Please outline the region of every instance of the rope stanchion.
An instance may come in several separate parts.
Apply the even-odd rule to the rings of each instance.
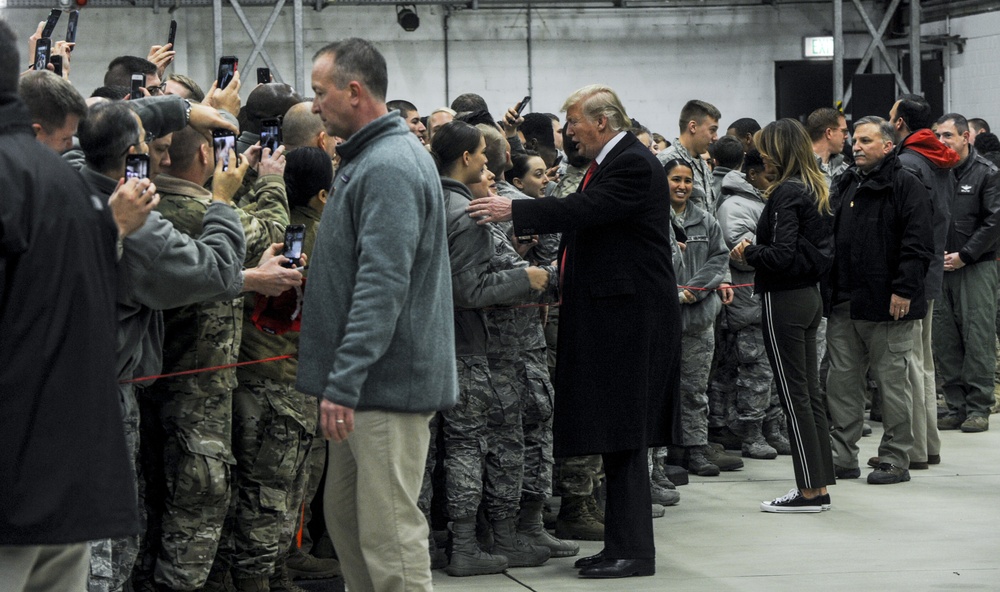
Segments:
[[[204,368],[188,370],[151,376],[142,377],[119,381],[119,384],[126,384],[150,381],[165,378],[169,378],[215,371],[232,368],[239,367],[268,362],[277,361],[294,358],[294,355],[289,354],[287,355],[277,356],[264,359],[241,362]]]

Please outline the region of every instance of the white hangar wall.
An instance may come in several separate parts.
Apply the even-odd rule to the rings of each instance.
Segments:
[[[558,111],[564,98],[578,86],[602,81],[618,89],[631,116],[669,137],[676,135],[676,117],[685,100],[699,98],[714,103],[723,113],[722,125],[747,115],[765,123],[775,118],[774,62],[802,59],[802,37],[831,34],[833,18],[831,3],[684,10],[624,9],[532,9],[530,78],[526,9],[459,10],[449,18],[447,83],[444,47],[444,9],[436,6],[416,7],[422,23],[415,32],[405,32],[396,23],[394,6],[331,6],[319,12],[304,8],[305,80],[308,87],[310,58],[327,41],[358,35],[375,41],[389,61],[389,98],[407,98],[426,114],[463,91],[483,94],[495,115],[528,93],[530,82],[534,111]],[[84,8],[71,79],[85,95],[100,85],[106,63],[119,54],[144,55],[150,43],[164,43],[170,18],[178,19],[178,57],[173,69],[208,84],[214,77],[212,9],[207,7],[183,7],[171,15],[140,8]],[[949,50],[946,86],[952,109],[1000,121],[995,95],[1000,82],[995,56],[1000,45],[1000,14],[989,14],[924,25],[924,34],[948,32],[969,38],[963,54]],[[284,81],[295,81],[291,2],[282,11],[265,45]],[[223,51],[240,57],[247,95],[255,77],[247,61],[253,46],[232,9],[223,8]],[[862,23],[849,3],[845,3],[846,57],[859,58],[868,44]],[[48,10],[0,8],[0,13],[25,40]],[[257,30],[262,29],[271,9],[247,7],[245,12]],[[54,38],[59,38],[66,25],[61,21]],[[265,65],[259,58],[252,67]]]

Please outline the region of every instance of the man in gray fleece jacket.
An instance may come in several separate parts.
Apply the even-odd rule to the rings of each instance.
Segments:
[[[454,406],[457,394],[451,279],[442,185],[431,158],[396,112],[388,113],[385,104],[387,79],[385,59],[368,41],[352,39],[327,45],[315,55],[312,76],[313,110],[320,115],[329,134],[347,139],[337,149],[342,159],[313,250],[301,332],[297,389],[319,397],[323,435],[334,440],[329,446],[329,460],[324,503],[328,528],[340,559],[347,587],[355,591],[431,590],[427,524],[417,504],[429,439],[428,423],[433,413]]]

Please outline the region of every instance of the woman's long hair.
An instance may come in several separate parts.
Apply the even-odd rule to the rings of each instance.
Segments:
[[[830,214],[832,210],[829,201],[829,190],[824,176],[817,163],[810,138],[804,127],[797,120],[785,118],[771,123],[754,134],[754,143],[760,152],[771,160],[777,171],[778,178],[764,193],[765,198],[769,197],[776,187],[791,179],[798,179],[816,196],[817,208],[821,214]]]

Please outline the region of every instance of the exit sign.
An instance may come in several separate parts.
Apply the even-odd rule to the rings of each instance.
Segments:
[[[832,58],[834,54],[834,40],[832,36],[826,36],[822,37],[804,37],[804,58]]]

